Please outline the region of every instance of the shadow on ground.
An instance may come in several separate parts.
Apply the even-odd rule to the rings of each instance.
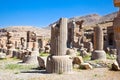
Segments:
[[[29,70],[27,71],[21,71],[21,73],[37,73],[46,74],[50,74],[45,71],[47,70]]]

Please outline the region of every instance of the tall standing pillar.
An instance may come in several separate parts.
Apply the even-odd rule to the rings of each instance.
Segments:
[[[48,57],[47,62],[47,66],[46,68],[47,72],[54,73],[67,73],[72,71],[72,60],[69,58],[71,57],[66,55],[67,45],[67,20],[66,18],[62,18],[58,21],[60,22],[54,26],[52,26],[51,31],[52,31],[51,34],[51,55]]]
[[[11,32],[7,32],[7,46],[6,44],[7,48],[7,53],[8,57],[12,57],[13,45],[13,43],[11,39],[13,37],[13,33]]]
[[[104,44],[103,46],[104,41],[103,38],[104,36],[102,28],[99,26],[98,26],[94,28],[94,51],[93,51],[91,59],[93,60],[100,59],[105,60],[106,58],[106,54],[104,50],[103,49]]]
[[[62,56],[60,55],[65,55],[66,53],[67,45],[66,47],[67,39],[67,19],[65,18],[61,18],[60,21],[60,25],[58,39],[58,54],[56,55]]]

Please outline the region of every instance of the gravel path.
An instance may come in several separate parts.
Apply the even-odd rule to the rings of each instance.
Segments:
[[[92,70],[78,70],[73,72],[69,74],[50,74],[42,72],[37,70],[36,72],[36,70],[34,71],[35,70],[31,71],[18,73],[16,74],[13,70],[12,72],[10,71],[0,71],[0,80],[104,80],[102,79],[107,80],[120,80],[119,73],[120,75],[120,71],[114,72],[116,71],[110,71],[109,69],[105,68],[96,68]]]

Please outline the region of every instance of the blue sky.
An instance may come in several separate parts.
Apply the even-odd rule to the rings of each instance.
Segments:
[[[33,26],[42,27],[47,26],[51,23],[57,20],[61,17],[71,18],[72,17],[77,16],[81,16],[89,14],[98,13],[96,14],[104,15],[109,13],[114,12],[118,10],[118,8],[115,8],[113,4],[113,0],[0,0],[0,27],[13,26]]]

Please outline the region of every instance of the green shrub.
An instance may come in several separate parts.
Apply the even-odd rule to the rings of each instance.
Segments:
[[[108,54],[106,54],[107,59],[114,60],[117,58],[112,56],[111,56]]]
[[[89,61],[91,59],[91,55],[85,55],[87,56],[83,57],[84,62],[85,61]]]

